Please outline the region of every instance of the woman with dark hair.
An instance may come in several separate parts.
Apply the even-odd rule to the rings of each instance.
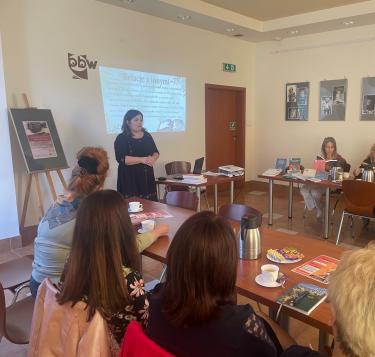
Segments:
[[[328,171],[334,166],[338,166],[342,167],[344,171],[348,171],[350,167],[342,156],[338,154],[337,149],[336,140],[332,137],[326,137],[322,143],[321,150],[321,154],[317,156],[317,159],[324,160],[326,161],[325,170]],[[318,219],[322,217],[322,206],[321,199],[325,191],[325,187],[317,187],[316,185],[306,184],[300,188],[301,195],[303,196],[305,204],[305,210],[311,211],[316,208],[316,216]]]
[[[103,189],[105,181],[109,168],[108,156],[106,151],[99,147],[84,147],[77,153],[77,165],[73,168],[67,192],[56,200],[47,211],[39,224],[36,238],[34,244],[34,260],[32,266],[33,268],[30,280],[30,289],[33,296],[36,297],[39,286],[45,278],[49,278],[56,284],[60,279],[66,260],[71,248],[73,233],[77,211],[83,199],[92,193]],[[137,244],[139,253],[150,245],[160,236],[166,235],[169,229],[166,224],[159,224],[152,232],[148,232],[137,236]]]
[[[111,336],[120,344],[127,326],[133,320],[138,320],[145,326],[148,316],[148,301],[145,294],[143,280],[140,274],[140,256],[137,249],[136,241],[129,215],[125,213],[128,208],[126,201],[120,194],[112,190],[104,190],[92,194],[83,201],[78,211],[74,232],[71,251],[63,275],[57,300],[60,305],[70,302],[73,306],[80,301],[87,302],[87,318],[89,322],[97,310],[107,322]]]
[[[167,273],[166,282],[157,286],[150,302],[150,313],[146,333],[158,344],[176,356],[249,356],[270,357],[277,356],[281,349],[277,339],[262,319],[257,316],[250,305],[236,305],[236,291],[235,286],[238,260],[235,236],[231,227],[221,218],[210,212],[202,212],[191,217],[179,228],[172,242],[167,255]]]
[[[122,127],[122,133],[117,136],[114,145],[116,159],[119,165],[118,169],[117,190],[128,198],[134,196],[157,201],[157,195],[153,166],[159,157],[159,152],[152,137],[143,127],[143,114],[137,110],[129,110],[124,117]]]

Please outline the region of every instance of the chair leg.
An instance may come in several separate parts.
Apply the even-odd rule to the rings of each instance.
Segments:
[[[210,208],[207,194],[207,190],[204,194],[205,199],[207,208],[208,211]]]
[[[345,214],[345,211],[343,211],[340,224],[338,232],[336,241],[336,245],[338,245],[340,237],[342,227]]]
[[[20,292],[25,288],[30,288],[30,286],[29,282],[27,282],[21,285],[16,289],[11,303],[10,306],[14,304],[15,303],[16,303],[18,297]]]
[[[159,278],[159,281],[162,282],[163,282],[163,280],[165,276],[167,268],[167,265],[165,264],[163,264],[163,270]]]
[[[331,217],[331,225],[333,225],[333,220],[335,213],[335,211],[339,202],[340,199],[338,198],[336,201],[336,202],[332,210]]]

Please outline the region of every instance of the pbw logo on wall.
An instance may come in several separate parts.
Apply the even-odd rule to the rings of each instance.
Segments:
[[[91,61],[87,59],[87,55],[75,55],[71,53],[68,53],[68,62],[70,70],[74,73],[73,78],[76,79],[88,79],[88,69],[95,69],[97,64],[97,61]]]

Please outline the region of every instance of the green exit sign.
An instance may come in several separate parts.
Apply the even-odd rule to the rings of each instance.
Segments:
[[[228,72],[236,72],[236,66],[235,64],[223,63],[223,71]]]

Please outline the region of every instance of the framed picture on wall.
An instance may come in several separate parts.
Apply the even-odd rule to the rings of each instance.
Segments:
[[[320,121],[341,121],[345,120],[346,105],[347,83],[347,79],[340,80],[336,80],[320,81]]]
[[[309,96],[309,82],[301,82],[299,83],[287,83],[285,95],[286,95],[285,104],[285,120],[290,121],[308,121]]]
[[[361,111],[360,120],[371,121],[375,120],[375,77],[368,77],[362,79],[362,90],[361,107]]]
[[[10,108],[10,114],[23,155],[27,169],[29,173],[38,172],[47,170],[62,169],[68,168],[68,166],[51,110],[45,109],[28,108],[24,109]]]

